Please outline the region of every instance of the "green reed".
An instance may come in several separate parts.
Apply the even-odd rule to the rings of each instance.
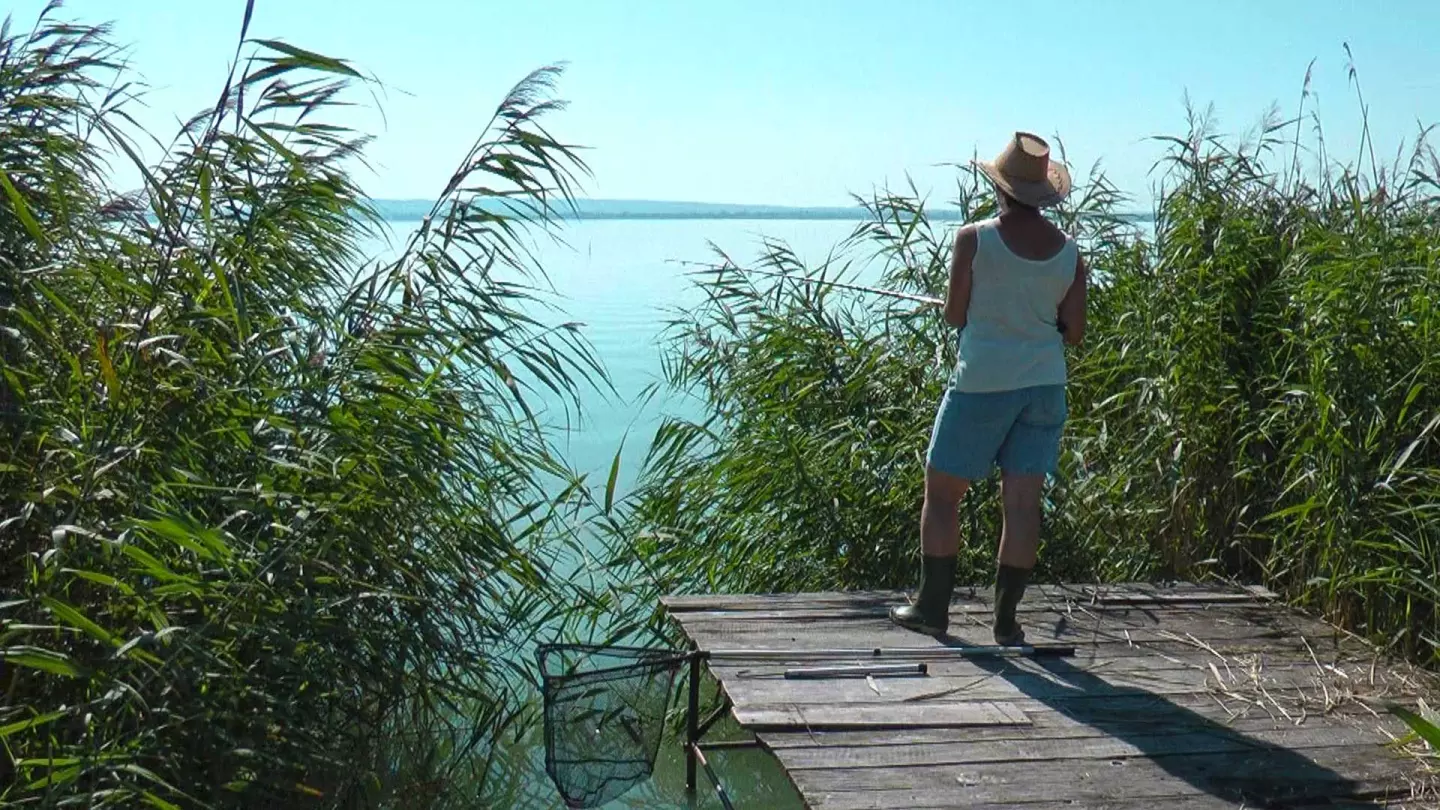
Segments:
[[[393,261],[361,254],[382,226],[349,172],[363,161],[364,138],[327,120],[366,80],[347,62],[278,42],[247,39],[248,5],[232,73],[213,106],[188,121],[153,163],[140,158],[141,132],[127,114],[139,94],[106,27],[64,23],[52,4],[29,32],[7,24],[0,34],[0,647],[0,806],[301,807],[475,807],[498,739],[532,720],[505,645],[571,601],[544,561],[568,533],[571,492],[546,496],[554,481],[572,479],[528,405],[537,387],[570,398],[604,374],[573,325],[541,322],[526,229],[567,203],[582,162],[543,128],[557,69],[538,70],[513,89]],[[111,187],[111,166],[138,169],[144,188],[125,194]]]

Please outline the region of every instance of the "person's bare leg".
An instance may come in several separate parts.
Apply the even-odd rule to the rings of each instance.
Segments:
[[[922,507],[920,532],[923,556],[957,557],[959,540],[958,508],[969,487],[969,480],[956,477],[933,468],[926,468],[924,502]]]
[[[1004,565],[1030,570],[1036,564],[1038,549],[1041,511],[1040,506],[1045,476],[1015,475],[1002,475],[1003,526],[999,552],[999,562]]]
[[[921,519],[922,571],[919,591],[915,604],[893,607],[889,613],[894,622],[908,629],[935,635],[944,634],[948,628],[948,610],[953,588],[959,539],[958,508],[970,484],[967,480],[927,467],[925,479],[925,494]]]
[[[1023,628],[1016,619],[1016,612],[1030,574],[1037,561],[1040,521],[1040,504],[1045,476],[1004,474],[1002,479],[1003,527],[998,556],[993,633],[997,644],[1020,645],[1024,640]]]

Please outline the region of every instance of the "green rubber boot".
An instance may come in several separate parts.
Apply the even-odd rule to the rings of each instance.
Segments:
[[[1024,630],[1016,618],[1018,605],[1022,599],[1031,570],[1000,564],[997,568],[997,574],[995,590],[993,635],[996,643],[1002,646],[1016,646],[1023,645],[1025,641]]]
[[[898,625],[907,629],[931,635],[944,635],[948,629],[948,611],[953,590],[956,570],[957,556],[937,557],[923,555],[920,587],[914,604],[890,608],[890,618]]]

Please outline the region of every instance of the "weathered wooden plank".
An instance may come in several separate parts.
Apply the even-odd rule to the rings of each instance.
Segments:
[[[716,594],[672,594],[661,597],[660,603],[668,612],[677,613],[692,610],[738,610],[804,606],[817,607],[845,607],[859,605],[878,605],[887,604],[894,600],[900,592],[892,590],[858,590],[838,592]]]
[[[1075,655],[1062,658],[1078,667],[1117,658],[1109,667],[1129,666],[1134,658],[1154,659],[1157,663],[1154,667],[1147,667],[1142,663],[1132,664],[1137,668],[1180,668],[1187,664],[1229,663],[1233,666],[1263,655],[1266,662],[1274,665],[1314,663],[1357,668],[1367,673],[1373,665],[1377,675],[1387,668],[1424,677],[1406,665],[1394,663],[1371,648],[1358,644],[1335,645],[1321,639],[1260,639],[1210,640],[1203,647],[1190,640],[1128,641],[1108,641],[1091,645],[1082,640],[1063,641],[1076,647]],[[722,641],[716,645],[701,648],[733,650],[736,645]],[[771,645],[769,650],[806,649],[797,645]],[[906,647],[926,645],[926,637],[915,637]],[[853,647],[856,642],[867,644],[869,640],[861,636],[846,647]],[[977,636],[966,643],[977,644],[981,639]],[[771,659],[766,664],[783,663],[783,660]],[[1037,639],[1036,643],[1057,643]],[[1161,666],[1169,659],[1168,666]]]
[[[1293,721],[1259,712],[1233,717],[1211,699],[1177,699],[1169,710],[1156,711],[1153,702],[1133,702],[1129,707],[1086,715],[1059,711],[1039,701],[1021,700],[1011,702],[1031,720],[1030,725],[956,728],[867,730],[861,731],[829,730],[797,732],[771,731],[760,734],[761,741],[772,750],[795,748],[914,746],[1010,740],[1068,740],[1080,738],[1124,738],[1133,735],[1194,733],[1198,729],[1243,735],[1294,729],[1338,729],[1386,740],[1406,735],[1405,724],[1387,714],[1378,716],[1353,704],[1324,715],[1313,715]]]
[[[1234,801],[1247,799],[1254,804],[1275,801],[1378,795],[1389,789],[1397,798],[1410,795],[1400,763],[1367,745],[1309,749],[1302,753],[1272,750],[1214,754],[1185,754],[1093,760],[1072,760],[1049,767],[1037,767],[1032,761],[878,768],[803,769],[791,772],[792,780],[816,808],[903,807],[942,807],[981,803],[1023,803],[1065,799],[1085,803],[1204,794]]]
[[[1078,611],[1068,614],[1046,610],[1021,615],[1031,641],[1039,644],[1062,643],[1101,647],[1124,647],[1162,645],[1159,649],[1203,648],[1201,643],[1242,651],[1257,650],[1293,651],[1331,663],[1339,656],[1373,658],[1380,655],[1372,646],[1323,622],[1286,612],[1248,609],[1185,610],[1169,607],[1152,611]],[[705,618],[692,614],[680,620],[682,630],[705,649],[744,647],[763,649],[795,648],[804,639],[808,648],[854,647],[860,637],[877,646],[916,646],[938,642],[895,626],[882,614],[841,619],[830,617],[790,620]],[[949,644],[990,644],[988,620],[961,614],[952,620]]]
[[[1182,670],[1158,670],[1146,673],[1117,673],[1100,676],[1085,674],[1078,670],[1063,677],[1026,672],[999,674],[982,672],[970,675],[862,679],[850,678],[793,680],[781,678],[723,678],[724,688],[734,703],[789,703],[803,704],[916,702],[937,705],[956,700],[1009,700],[1014,698],[1061,699],[1145,694],[1160,696],[1232,692],[1255,693],[1261,688],[1290,697],[1300,693],[1319,705],[1331,683],[1318,680],[1313,670],[1287,669],[1259,674],[1253,682],[1236,672],[1232,681],[1221,670],[1219,682],[1213,673]]]
[[[1077,651],[1075,656],[1065,657],[1059,667],[1100,675],[1116,673],[1139,673],[1159,671],[1207,671],[1210,662],[1239,669],[1254,665],[1270,668],[1316,669],[1313,663],[1306,660],[1276,656],[1259,659],[1260,653],[1242,663],[1239,658],[1223,663],[1212,657],[1208,660],[1197,653],[1187,653],[1183,657],[1148,655],[1090,657],[1091,651]],[[1025,657],[996,656],[980,661],[958,655],[954,659],[924,658],[930,677],[967,676],[982,674],[1003,674],[1033,671],[1046,667],[1045,660]],[[708,665],[716,675],[728,678],[779,678],[790,668],[817,666],[813,659],[749,661],[736,659],[713,661]],[[846,665],[909,663],[914,660],[899,656],[882,658],[855,656],[825,659],[827,664]],[[1364,666],[1343,663],[1336,668],[1355,678],[1368,677]],[[1054,662],[1048,662],[1050,669],[1058,668]]]
[[[1199,669],[1215,665],[1223,670],[1252,667],[1304,669],[1320,666],[1342,670],[1355,685],[1380,684],[1407,679],[1435,688],[1436,679],[1423,671],[1379,657],[1375,650],[1347,645],[1341,648],[1318,639],[1261,639],[1208,640],[1202,644],[1187,640],[1151,640],[1113,641],[1091,646],[1075,640],[1064,642],[1076,645],[1076,655],[1056,659],[1066,666],[1099,674],[1172,669]],[[927,659],[932,673],[967,672],[969,666],[982,665],[989,671],[1006,671],[1034,664],[1034,660],[1023,657],[970,657],[958,655],[950,659]],[[714,662],[718,666],[727,665],[747,673],[782,672],[784,668],[815,663],[799,660],[742,661]],[[764,650],[805,649],[807,645],[753,640],[743,646]],[[702,649],[733,649],[740,646],[732,640],[699,636]],[[887,648],[925,646],[924,636],[905,644],[875,644]],[[834,660],[839,663],[881,660],[866,656]],[[864,636],[849,639],[849,644],[872,642]]]
[[[1162,585],[1150,583],[1131,583],[1118,586],[1063,584],[1037,586],[1036,591],[1051,598],[1074,597],[1097,604],[1144,604],[1152,602],[1181,604],[1187,603],[1268,602],[1279,599],[1278,594],[1260,585],[1224,586],[1193,584]]]
[[[1189,754],[1217,754],[1281,748],[1292,751],[1348,745],[1374,746],[1377,757],[1387,755],[1380,748],[1389,740],[1377,732],[1347,727],[1311,726],[1259,730],[1244,734],[1229,729],[1183,730],[1164,733],[1117,733],[1084,737],[999,739],[905,745],[818,746],[774,749],[781,763],[789,771],[823,768],[868,768],[925,765],[961,765],[977,763],[1030,761],[1047,763],[1047,767],[1073,767],[1068,761]]]
[[[1386,729],[1400,737],[1406,733],[1396,719],[1353,701],[1323,713],[1315,709],[1305,712],[1290,709],[1288,716],[1271,705],[1214,695],[1177,695],[1131,694],[1118,696],[1079,696],[1061,699],[1018,698],[1007,702],[1019,709],[1032,719],[1032,725],[1050,729],[1067,721],[1100,728],[1119,727],[1117,731],[1136,729],[1140,731],[1152,726],[1182,724],[1198,728],[1224,728],[1245,720],[1261,721],[1267,718],[1277,726],[1308,722],[1339,725],[1356,724],[1363,728]]]
[[[1082,614],[1115,617],[1133,616],[1153,622],[1166,615],[1195,614],[1232,614],[1245,620],[1265,620],[1289,616],[1306,617],[1303,611],[1255,601],[1194,603],[1162,602],[1139,604],[1110,603],[1094,604],[1075,601],[1055,601],[1028,592],[1017,608],[1021,613],[1050,612],[1069,615]],[[731,609],[722,607],[706,608],[697,607],[670,613],[676,621],[685,622],[726,619],[735,621],[769,618],[792,619],[862,616],[883,617],[892,606],[910,601],[907,596],[897,594],[888,599],[847,603],[787,603]],[[948,606],[952,620],[969,621],[972,614],[982,619],[994,609],[989,599],[969,599],[957,596]]]
[[[1027,626],[1041,627],[1061,622],[1073,627],[1127,628],[1131,629],[1175,625],[1208,625],[1303,627],[1316,634],[1337,634],[1342,632],[1327,623],[1292,610],[1279,610],[1261,605],[1208,605],[1196,607],[1162,605],[1146,608],[1127,606],[1095,608],[1081,606],[1061,607],[1025,601],[1018,606],[1019,615]],[[695,611],[676,615],[675,620],[685,627],[730,626],[749,628],[787,624],[809,627],[835,626],[857,620],[865,624],[888,624],[888,609],[900,602],[892,602],[887,605],[861,609],[854,608],[840,614],[822,610],[790,611]],[[991,609],[977,610],[969,605],[956,605],[951,611],[951,625],[987,628],[990,622]]]
[[[766,705],[736,704],[732,710],[736,720],[747,728],[754,730],[779,729],[847,729],[919,728],[1008,725],[1027,725],[1030,721],[1023,712],[1011,705],[1001,702],[976,701],[929,706],[910,704],[875,705],[771,704]]]
[[[1151,602],[1195,602],[1266,601],[1278,598],[1275,593],[1261,586],[1234,587],[1209,584],[1178,583],[1171,585],[1158,585],[1147,583],[1121,583],[1094,585],[1037,583],[1026,590],[1030,598],[1115,604],[1130,601],[1147,604]],[[768,610],[799,607],[817,608],[870,606],[890,604],[905,597],[906,591],[892,590],[867,590],[840,592],[727,594],[709,595],[668,595],[661,598],[661,604],[672,613],[699,610]],[[956,590],[959,598],[989,601],[988,586],[962,586]]]
[[[1022,805],[1010,802],[997,803],[968,801],[964,794],[958,792],[954,798],[944,804],[918,804],[907,802],[907,792],[894,791],[863,794],[839,794],[841,800],[811,805],[817,808],[833,809],[898,807],[951,808],[967,810],[1157,810],[1254,810],[1255,806],[1205,794],[1127,799],[1107,799],[1081,802],[1073,799],[1058,799],[1050,801],[1028,802]],[[1302,800],[1299,804],[1285,804],[1285,810],[1423,810],[1434,810],[1433,802],[1388,802],[1381,800],[1327,799],[1316,802]],[[870,803],[860,804],[854,803],[858,797],[869,797],[860,800]]]
[[[1062,660],[1077,667],[1104,664],[1104,668],[1183,668],[1188,665],[1224,664],[1247,665],[1258,660],[1270,665],[1302,664],[1356,668],[1367,674],[1372,666],[1378,675],[1383,669],[1423,679],[1434,677],[1403,663],[1398,663],[1372,649],[1360,645],[1332,644],[1329,640],[1296,636],[1278,637],[1196,639],[1191,636],[1131,633],[1128,637],[1096,639],[1031,637],[1030,642],[1042,647],[1058,645],[1074,647],[1073,654],[1065,656],[1037,656],[1033,660]],[[726,662],[774,665],[792,661],[815,660],[813,654],[789,658],[779,657],[787,651],[854,650],[850,655],[832,654],[828,660],[898,660],[899,650],[947,646],[964,647],[989,647],[994,642],[978,633],[953,633],[943,645],[923,636],[888,635],[878,638],[857,634],[847,639],[824,635],[817,638],[825,644],[804,644],[804,639],[722,636],[696,632],[692,638],[700,649],[724,652]],[[966,654],[963,650],[951,655],[930,655],[926,661],[1032,660],[1031,656]],[[762,652],[764,658],[744,658],[744,649]],[[1153,659],[1154,664],[1132,661],[1137,657]],[[873,654],[874,649],[881,649],[880,659]]]
[[[1126,655],[1128,650],[1167,651],[1203,650],[1208,647],[1231,654],[1269,650],[1314,650],[1325,662],[1339,655],[1355,658],[1362,656],[1362,649],[1329,644],[1325,640],[1259,628],[1194,628],[1197,632],[1178,632],[1164,628],[1093,633],[1047,632],[1027,627],[1027,641],[1037,645],[1069,645],[1098,649],[1102,655]],[[736,628],[687,628],[687,634],[699,649],[728,651],[747,650],[773,651],[878,648],[894,649],[936,645],[933,640],[898,628],[856,626],[848,631],[839,627],[807,628],[792,631],[772,629],[766,632]],[[994,645],[989,632],[964,628],[952,628],[946,643],[957,647]]]
[[[1028,598],[1016,607],[1020,616],[1043,621],[1053,621],[1057,615],[1073,616],[1078,613],[1113,617],[1120,621],[1129,618],[1151,624],[1159,624],[1165,614],[1241,614],[1247,609],[1253,611],[1264,606],[1252,601],[1232,603],[1210,602],[1191,604],[1178,601],[1146,603],[1122,603],[1098,605],[1056,602],[1033,598]],[[673,619],[682,623],[736,622],[764,620],[801,621],[820,619],[869,619],[886,618],[892,606],[907,603],[903,598],[882,603],[842,606],[808,606],[741,609],[693,609],[672,614]],[[985,621],[993,612],[993,604],[988,601],[953,601],[948,611],[952,622]],[[1257,615],[1276,615],[1271,611]]]
[[[1186,636],[1172,636],[1157,634],[1158,638],[1144,638],[1133,635],[1125,638],[1092,640],[1072,639],[1062,643],[1076,645],[1080,656],[1108,657],[1155,656],[1166,655],[1183,659],[1189,656],[1199,656],[1201,660],[1218,662],[1262,653],[1268,654],[1273,661],[1298,661],[1317,660],[1322,664],[1373,664],[1378,668],[1403,666],[1361,641],[1345,638],[1305,636],[1222,639],[1196,639]],[[1035,644],[1051,644],[1059,642],[1036,637]]]
[[[1296,654],[1277,654],[1266,650],[1220,658],[1195,647],[1175,655],[1160,655],[1139,649],[1130,655],[1097,655],[1098,649],[1081,647],[1074,656],[1052,658],[1046,657],[1008,656],[924,658],[931,678],[1026,673],[1105,677],[1113,675],[1132,675],[1143,677],[1156,672],[1187,672],[1212,677],[1217,669],[1225,682],[1250,681],[1252,674],[1288,673],[1288,677],[1313,677],[1373,690],[1389,687],[1404,689],[1411,681],[1410,673],[1372,665],[1367,661],[1341,661],[1321,666],[1307,656]],[[798,658],[748,661],[740,659],[712,660],[708,666],[718,678],[782,678],[789,668],[817,666],[816,661]],[[893,664],[922,659],[899,656],[880,658],[858,655],[853,657],[826,659],[832,665]]]
[[[1183,596],[1146,599],[1131,597],[1107,598],[1100,602],[1050,598],[1027,592],[1026,599],[1017,607],[1020,613],[1050,612],[1071,614],[1082,611],[1118,615],[1149,615],[1156,611],[1237,611],[1267,607],[1265,603],[1247,595],[1215,595],[1199,601]],[[840,618],[873,618],[886,616],[891,606],[908,602],[906,595],[896,594],[887,600],[867,600],[846,604],[837,603],[757,605],[742,607],[694,607],[672,612],[672,617],[679,621],[783,619]],[[967,598],[958,595],[950,604],[948,611],[952,617],[960,618],[969,615],[986,615],[993,612],[993,602],[987,598]]]
[[[899,655],[878,659],[862,656],[842,659],[825,659],[828,664],[860,665],[872,663],[893,664],[924,660],[928,676],[906,676],[898,680],[969,678],[980,676],[1007,677],[1026,674],[1082,685],[1112,678],[1132,678],[1182,681],[1187,679],[1224,685],[1242,684],[1277,685],[1307,684],[1317,681],[1359,691],[1402,694],[1431,685],[1427,676],[1396,668],[1372,667],[1368,661],[1342,661],[1321,666],[1308,658],[1279,656],[1264,651],[1221,658],[1195,650],[1181,657],[1150,655],[1091,657],[963,656],[922,658]],[[782,680],[787,670],[799,666],[815,666],[815,662],[716,660],[708,665],[717,676],[732,678]]]
[[[1200,641],[1279,640],[1305,638],[1312,644],[1334,635],[1322,625],[1276,617],[1264,623],[1225,616],[1195,616],[1182,612],[1159,624],[1098,620],[1082,616],[1025,622],[1027,638],[1033,643],[1124,643],[1195,639]],[[705,650],[732,647],[765,649],[854,647],[862,637],[864,646],[904,647],[932,643],[929,638],[898,627],[885,618],[685,622],[681,628]],[[951,625],[949,636],[960,644],[992,644],[987,623]]]
[[[1155,623],[1165,616],[1199,615],[1229,615],[1245,621],[1265,621],[1293,617],[1307,617],[1303,611],[1257,602],[1188,604],[1162,603],[1141,605],[1127,604],[1090,605],[1073,602],[1058,603],[1035,597],[1028,593],[1016,608],[1023,614],[1033,612],[1050,612],[1068,615],[1082,614],[1117,618],[1134,617],[1139,620]],[[780,618],[803,618],[810,614],[823,618],[841,610],[869,616],[883,616],[892,606],[908,603],[908,598],[896,598],[871,604],[831,605],[779,605],[740,610],[718,609],[697,609],[673,613],[675,620],[685,622],[724,619],[737,621],[774,615]],[[987,599],[979,601],[956,599],[948,605],[951,616],[961,621],[972,621],[969,616],[977,614],[980,620],[986,620],[994,608]]]

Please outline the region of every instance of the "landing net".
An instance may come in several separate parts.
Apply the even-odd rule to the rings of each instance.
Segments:
[[[541,646],[538,651],[544,702],[546,769],[569,808],[594,807],[615,799],[651,776],[663,733],[668,706],[677,673],[689,656],[670,650],[625,647],[553,644]]]

